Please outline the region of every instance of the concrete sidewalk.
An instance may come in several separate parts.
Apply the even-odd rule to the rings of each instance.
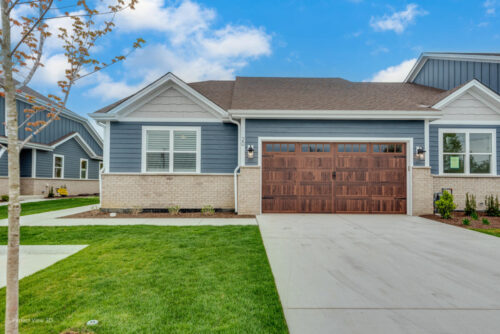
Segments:
[[[21,217],[21,226],[80,226],[103,225],[111,226],[130,225],[144,225],[167,226],[214,226],[237,225],[257,225],[256,218],[110,218],[59,218],[66,216],[95,209],[96,205],[86,206],[31,215]],[[8,222],[6,218],[0,221],[0,226],[7,226]]]
[[[500,238],[421,218],[401,215],[297,215],[268,215],[258,216],[259,226],[291,333],[323,333],[418,334],[425,333],[446,334],[496,334],[500,332]]]
[[[22,245],[20,248],[20,266],[19,279],[26,277],[78,252],[88,246],[85,245],[56,245],[30,246]],[[0,266],[2,274],[0,274],[0,289],[6,285],[6,269],[5,271],[7,260],[7,246],[0,246]]]

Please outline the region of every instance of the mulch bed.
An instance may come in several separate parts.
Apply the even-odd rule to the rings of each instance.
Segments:
[[[92,210],[67,216],[60,218],[255,218],[255,215],[239,215],[233,212],[215,212],[215,214],[211,215],[202,214],[201,212],[182,212],[177,215],[172,215],[167,212],[144,212],[133,214],[135,213],[116,213],[116,217],[111,217],[109,213],[98,210]]]
[[[422,215],[421,217],[438,221],[444,223],[452,225],[466,228],[481,229],[500,229],[500,217],[493,217],[487,216],[482,213],[478,213],[479,219],[474,221],[471,217],[467,217],[463,212],[454,212],[451,219],[444,219],[437,215]],[[470,220],[470,226],[463,225],[462,219],[467,218]],[[482,222],[482,218],[487,218],[491,225],[484,225]]]

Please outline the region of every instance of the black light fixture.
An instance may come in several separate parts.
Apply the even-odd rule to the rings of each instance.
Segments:
[[[254,158],[254,154],[255,150],[253,146],[254,145],[248,145],[247,150],[247,155],[248,159],[252,159]]]
[[[424,160],[425,158],[425,152],[426,152],[424,148],[420,146],[417,146],[416,149],[416,156],[417,160]]]

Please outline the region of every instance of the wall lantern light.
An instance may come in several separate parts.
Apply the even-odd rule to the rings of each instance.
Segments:
[[[419,146],[417,146],[416,149],[416,159],[419,160],[424,160],[425,158],[425,152],[426,152],[423,147]]]
[[[253,146],[254,145],[248,145],[247,150],[247,155],[248,159],[252,159],[254,158],[254,154],[255,150]]]

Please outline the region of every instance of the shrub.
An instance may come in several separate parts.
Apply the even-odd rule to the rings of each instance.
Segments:
[[[462,221],[463,225],[470,226],[470,220],[468,218],[464,218]]]
[[[68,192],[65,186],[64,186],[62,187],[61,187],[57,189],[57,193],[62,197],[64,197],[68,196]]]
[[[1,201],[4,202],[8,202],[9,200],[9,196],[7,195],[2,195],[1,197]]]
[[[450,219],[451,217],[451,213],[456,207],[456,206],[453,201],[453,195],[449,193],[449,192],[445,190],[439,200],[435,202],[438,212],[442,218],[446,219]]]
[[[469,195],[469,193],[466,193],[466,200],[465,207],[464,211],[467,216],[471,216],[475,214],[476,214],[477,217],[476,204],[476,197],[473,195]]]
[[[478,220],[479,218],[477,212],[473,212],[471,215],[471,218],[474,220]]]
[[[492,195],[487,195],[485,200],[486,210],[486,215],[489,216],[494,216],[492,217],[500,216],[500,208],[498,196],[496,196],[496,198]]]
[[[49,190],[48,194],[48,198],[53,198],[54,196],[54,191],[53,187],[50,187]]]
[[[201,212],[204,215],[211,216],[215,214],[215,210],[212,205],[207,205],[202,207]]]
[[[482,224],[485,225],[490,225],[490,223],[488,219],[486,218],[482,218]]]
[[[170,215],[179,215],[180,213],[180,207],[181,206],[178,205],[174,206],[168,207],[168,211]]]

